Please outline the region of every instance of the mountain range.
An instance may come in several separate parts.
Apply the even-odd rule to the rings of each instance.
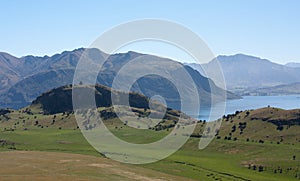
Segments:
[[[215,65],[219,64],[222,68],[226,85],[228,90],[242,95],[244,91],[254,90],[260,88],[276,86],[283,84],[289,84],[293,83],[300,82],[300,67],[295,66],[291,66],[291,64],[285,65],[278,64],[266,59],[262,59],[257,57],[241,54],[238,54],[230,56],[219,56],[214,59],[208,63],[204,64],[187,64],[200,72],[204,75],[206,73],[213,76],[209,77],[218,85],[220,84],[215,77],[213,77],[215,69]]]
[[[15,109],[29,105],[36,97],[49,90],[65,85],[72,84],[75,69],[79,61],[83,54],[87,57],[88,64],[100,70],[97,77],[97,83],[111,87],[114,79],[118,72],[123,66],[132,61],[137,59],[144,60],[148,60],[154,65],[164,65],[156,67],[157,71],[167,71],[166,74],[171,75],[176,75],[180,77],[180,72],[183,72],[177,67],[182,67],[191,77],[194,81],[199,94],[201,103],[206,104],[211,104],[212,96],[218,100],[222,100],[224,94],[230,99],[241,98],[232,93],[224,90],[215,85],[212,80],[203,76],[197,71],[191,68],[173,60],[156,56],[134,52],[121,53],[109,55],[95,48],[89,49],[81,48],[71,51],[67,51],[51,56],[38,57],[34,56],[27,56],[19,58],[13,56],[6,53],[0,53],[0,68],[1,72],[0,79],[1,83],[0,88],[0,107],[10,107]],[[160,95],[165,98],[168,107],[180,109],[180,97],[178,91],[172,82],[163,77],[155,75],[145,75],[137,80],[132,86],[130,91],[141,93],[148,97],[156,95]],[[129,71],[123,78],[125,80],[132,76]],[[150,70],[152,69],[145,65],[140,70]],[[188,81],[181,81],[184,86],[188,85]],[[103,61],[106,60],[102,67],[99,62]],[[166,66],[169,69],[165,70]],[[189,94],[187,91],[185,94]]]

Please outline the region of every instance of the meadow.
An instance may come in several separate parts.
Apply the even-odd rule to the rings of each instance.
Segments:
[[[199,150],[198,146],[200,138],[190,138],[182,148],[172,155],[160,161],[154,163],[142,165],[133,165],[118,163],[112,160],[105,158],[105,155],[99,153],[85,140],[73,119],[73,115],[62,114],[62,113],[54,115],[30,114],[15,111],[9,114],[9,121],[1,115],[0,151],[1,149],[1,159],[6,158],[6,160],[2,160],[2,178],[7,178],[10,168],[9,166],[3,166],[7,161],[8,165],[18,165],[16,173],[22,174],[23,164],[31,164],[31,162],[23,163],[20,160],[18,155],[27,153],[33,157],[43,157],[47,160],[53,160],[57,154],[57,161],[53,166],[56,168],[64,167],[64,164],[59,162],[59,157],[65,157],[69,160],[75,160],[79,157],[86,157],[85,164],[93,164],[93,161],[97,161],[97,164],[117,164],[116,168],[123,170],[132,169],[130,175],[138,174],[137,180],[157,179],[166,180],[183,180],[187,179],[200,180],[287,180],[299,180],[300,148],[300,143],[284,143],[278,144],[271,142],[260,143],[256,141],[214,139],[212,143],[203,150]],[[156,131],[151,129],[147,130],[140,130],[128,127],[113,119],[106,121],[107,126],[114,134],[120,138],[133,143],[142,143],[155,141],[163,137],[170,132],[167,130]],[[65,172],[60,169],[59,173],[71,178],[77,174],[81,175],[80,179],[87,180],[91,180],[90,176],[94,175],[93,179],[106,180],[103,178],[113,178],[122,180],[121,175],[125,178],[124,174],[105,174],[106,176],[99,175],[100,168],[88,169],[86,173],[78,172],[79,168],[73,164],[69,164],[69,169]],[[43,162],[39,162],[35,167],[47,167],[48,163],[46,160],[43,166]],[[35,171],[28,171],[27,175],[34,175]],[[53,117],[55,117],[55,122],[53,125]],[[50,179],[52,178],[51,174],[48,174]],[[33,165],[37,161],[32,161]],[[6,157],[7,154],[11,156]],[[133,179],[133,177],[127,179]]]

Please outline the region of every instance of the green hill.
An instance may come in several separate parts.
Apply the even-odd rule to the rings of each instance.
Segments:
[[[1,168],[0,180],[11,178],[16,180],[25,176],[31,179],[36,179],[40,178],[35,169],[29,170],[26,165],[29,161],[38,168],[51,168],[58,171],[60,175],[64,174],[66,178],[74,178],[74,174],[79,174],[81,180],[90,180],[92,175],[94,180],[99,180],[103,178],[119,180],[133,179],[140,180],[183,180],[187,178],[197,180],[265,180],[269,181],[280,180],[299,180],[300,146],[300,128],[299,124],[300,110],[285,110],[269,107],[256,110],[247,110],[222,117],[222,125],[215,138],[209,146],[202,150],[198,150],[198,145],[207,124],[211,125],[215,123],[199,122],[192,136],[185,145],[174,154],[158,162],[149,164],[136,166],[124,164],[118,164],[111,160],[104,159],[105,155],[98,153],[85,139],[82,135],[72,112],[68,107],[60,108],[53,112],[58,105],[47,105],[48,101],[59,95],[69,95],[71,88],[66,86],[43,94],[30,106],[17,110],[0,110],[0,149],[1,161],[9,166],[21,165],[23,169],[19,169],[12,174],[9,167]],[[98,109],[104,119],[104,123],[113,134],[126,141],[139,144],[150,143],[160,139],[169,134],[174,127],[180,112],[175,110],[168,109],[166,115],[157,125],[148,129],[136,129],[121,122],[114,114],[114,109],[108,104],[101,103]],[[99,175],[98,169],[92,169],[87,165],[112,165],[123,171],[118,174],[107,168]],[[143,117],[148,116],[150,110],[142,106],[132,107],[134,114]],[[61,160],[70,160],[72,161],[86,159],[84,163],[86,169],[76,166],[78,164],[67,164]],[[100,97],[105,91],[112,92],[108,87],[96,86]],[[141,95],[132,93],[135,100],[147,102],[147,98]],[[68,102],[69,98],[59,96],[54,100]],[[44,179],[53,180],[53,174],[44,174]],[[62,152],[66,155],[59,153],[56,159],[50,152]],[[36,163],[40,157],[44,157],[43,162]],[[89,157],[73,155],[75,154],[91,155]],[[67,166],[67,170],[58,169]],[[156,121],[154,117],[148,121]]]
[[[241,112],[236,112],[236,114],[224,116],[222,126],[219,132],[219,139],[250,141],[255,142],[260,142],[262,143],[267,142],[279,144],[283,143],[292,144],[300,144],[300,109],[294,110],[286,110],[270,107],[254,110],[249,110]]]

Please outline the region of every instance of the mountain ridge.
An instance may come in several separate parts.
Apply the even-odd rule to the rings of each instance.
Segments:
[[[211,99],[211,90],[216,90],[219,92],[214,95],[222,99],[219,95],[226,94],[231,99],[240,97],[219,88],[210,80],[200,74],[192,69],[170,59],[130,51],[126,53],[121,53],[109,55],[97,49],[93,48],[91,49],[81,48],[70,51],[65,51],[60,54],[56,54],[52,56],[37,57],[31,56],[26,56],[19,59],[14,59],[14,67],[20,76],[14,76],[16,77],[13,82],[8,82],[11,84],[2,84],[1,90],[0,103],[1,107],[6,107],[19,108],[28,105],[40,94],[48,90],[65,85],[72,84],[74,72],[78,62],[82,55],[88,58],[88,62],[101,70],[97,78],[97,83],[111,87],[117,72],[127,63],[136,59],[149,59],[152,63],[160,65],[163,61],[166,65],[181,65],[188,73],[192,75],[193,80],[197,80],[196,85],[199,92],[202,96],[200,98],[203,103],[210,103]],[[143,84],[145,88],[143,90],[146,94],[146,96],[151,97],[161,91],[166,97],[168,103],[170,103],[173,108],[180,109],[179,101],[174,101],[174,96],[178,98],[177,90],[172,87],[167,81],[166,79],[162,79],[158,76],[146,76],[140,79],[132,86],[134,91],[142,93],[140,87],[136,84]],[[169,69],[169,74],[176,74],[176,66]],[[2,81],[10,81],[10,73],[9,76],[2,77]],[[170,85],[164,89],[157,87],[156,84],[161,86]],[[100,67],[99,62],[106,60],[108,60]],[[4,64],[0,64],[0,68],[6,70]],[[24,66],[22,72],[18,67]],[[150,82],[152,84],[146,84],[142,81]],[[207,89],[208,85],[212,86],[212,89]],[[21,62],[18,66],[17,61]],[[144,67],[150,70],[148,67]],[[131,76],[129,73],[127,76]]]
[[[276,86],[282,84],[287,84],[296,82],[300,82],[300,68],[289,67],[264,59],[258,57],[241,54],[235,54],[237,55],[225,56],[219,56],[207,63],[203,64],[186,64],[192,67],[196,70],[205,75],[205,72],[213,76],[211,78],[217,85],[221,84],[217,80],[213,75],[214,67],[219,64],[222,69],[226,85],[228,90],[238,94],[242,91],[249,89],[255,89],[263,87],[267,87]],[[204,73],[203,68],[205,71]]]

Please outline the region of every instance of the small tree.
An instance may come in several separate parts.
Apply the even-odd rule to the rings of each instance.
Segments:
[[[281,131],[285,128],[281,125],[279,125],[278,127],[277,125],[277,130]]]
[[[258,140],[260,141],[258,142],[263,144],[265,142],[262,140]]]
[[[250,114],[249,110],[248,112],[247,110],[245,118],[246,117],[250,115]]]
[[[232,127],[232,131],[230,132],[235,132],[236,130],[236,125],[233,125]]]
[[[264,168],[263,166],[259,166],[258,169],[259,172],[263,172]]]

